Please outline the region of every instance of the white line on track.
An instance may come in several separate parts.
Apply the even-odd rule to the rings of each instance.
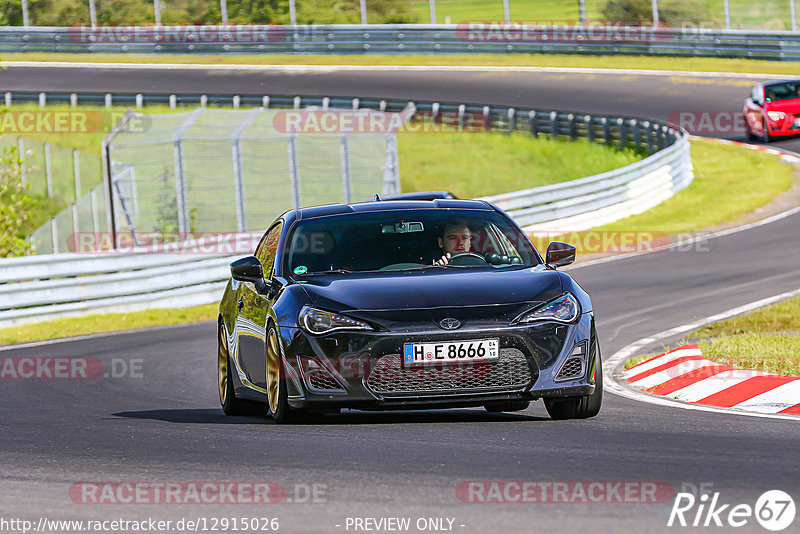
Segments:
[[[707,77],[743,79],[787,79],[787,74],[735,73],[729,72],[674,71],[668,70],[593,68],[517,66],[405,65],[292,65],[270,64],[207,64],[89,62],[0,61],[0,65],[8,67],[77,68],[100,69],[148,69],[171,70],[181,69],[190,70],[213,70],[270,71],[292,73],[321,73],[343,71],[414,71],[427,72],[433,69],[439,72],[519,72],[569,74],[596,74],[621,75]]]
[[[641,339],[619,350],[603,362],[603,369],[605,381],[603,390],[617,395],[639,401],[657,405],[693,410],[758,417],[782,419],[800,421],[796,415],[767,414],[692,404],[681,402],[664,397],[651,395],[629,388],[615,379],[615,372],[629,358],[635,355],[646,347],[661,340],[687,333],[700,327],[746,313],[755,309],[782,301],[800,295],[800,289],[798,289],[753,302],[699,320],[695,322],[675,327]]]

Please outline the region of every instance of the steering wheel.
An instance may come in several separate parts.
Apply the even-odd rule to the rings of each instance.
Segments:
[[[463,253],[459,253],[452,255],[448,262],[450,265],[463,266],[485,265],[487,262],[485,258],[479,254],[471,252],[465,252]]]

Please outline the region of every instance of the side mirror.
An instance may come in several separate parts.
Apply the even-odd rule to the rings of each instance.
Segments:
[[[547,246],[546,257],[546,265],[552,268],[564,266],[571,264],[575,261],[576,253],[576,249],[574,246],[560,242],[552,242]]]
[[[237,260],[231,263],[230,268],[232,278],[237,281],[254,283],[256,289],[259,293],[263,293],[266,289],[266,283],[263,276],[263,269],[260,261],[254,256],[249,256]]]

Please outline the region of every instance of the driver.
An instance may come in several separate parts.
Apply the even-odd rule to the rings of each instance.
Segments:
[[[438,246],[442,249],[443,254],[441,258],[433,261],[433,265],[444,265],[448,264],[450,259],[453,255],[470,252],[472,235],[470,230],[465,220],[461,219],[455,219],[447,222],[444,227],[441,236],[437,237]]]

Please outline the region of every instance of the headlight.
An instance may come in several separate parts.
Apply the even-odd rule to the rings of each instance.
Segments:
[[[768,111],[767,114],[771,120],[775,121],[779,121],[784,119],[786,117],[786,113],[781,111]]]
[[[345,329],[350,330],[373,330],[370,326],[365,323],[342,315],[304,306],[301,310],[299,316],[299,322],[303,329],[312,334],[317,335],[328,333],[333,331]]]
[[[567,293],[535,309],[525,313],[515,320],[513,324],[524,323],[529,323],[541,321],[553,321],[563,323],[571,323],[580,315],[580,307],[576,298],[571,293]]]

